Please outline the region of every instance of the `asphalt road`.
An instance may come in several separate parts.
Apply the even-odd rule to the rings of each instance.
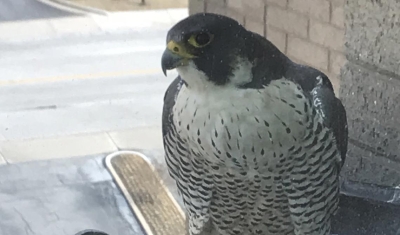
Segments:
[[[0,22],[11,21],[27,20],[48,18],[63,17],[71,15],[71,13],[65,12],[42,3],[36,0],[0,0]]]
[[[167,29],[160,31],[148,31],[122,35],[118,34],[84,38],[75,38],[15,45],[0,45],[0,50],[2,54],[0,58],[0,140],[18,140],[80,134],[129,129],[141,127],[160,127],[162,103],[165,90],[176,74],[171,73],[167,78],[162,74],[160,60],[165,43],[165,37]]]

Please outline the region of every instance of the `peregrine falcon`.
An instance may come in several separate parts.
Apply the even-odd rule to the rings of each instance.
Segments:
[[[247,30],[235,20],[221,15],[200,13],[189,16],[172,27],[167,34],[167,45],[162,57],[162,68],[165,75],[167,70],[176,69],[179,75],[170,85],[165,93],[162,120],[162,128],[166,162],[171,176],[175,180],[187,214],[189,235],[330,235],[332,217],[338,209],[339,191],[339,174],[346,156],[348,135],[346,112],[340,100],[336,97],[330,80],[324,73],[313,68],[293,62],[266,38]]]

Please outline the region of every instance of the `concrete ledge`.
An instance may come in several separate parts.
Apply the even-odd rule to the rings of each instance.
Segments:
[[[110,13],[106,15],[91,15],[37,20],[0,23],[0,32],[8,32],[0,34],[0,43],[15,43],[34,40],[43,40],[71,35],[86,35],[106,33],[113,33],[119,31],[135,31],[149,29],[158,29],[156,28],[168,29],[182,19],[188,16],[188,9],[183,8],[181,9],[155,10],[147,11],[122,12]]]

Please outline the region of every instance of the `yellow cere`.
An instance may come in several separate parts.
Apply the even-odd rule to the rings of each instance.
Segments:
[[[188,53],[184,45],[181,44],[171,40],[171,41],[168,42],[167,47],[170,51],[184,58],[191,59],[191,58],[195,58],[197,57],[193,55],[189,53]]]

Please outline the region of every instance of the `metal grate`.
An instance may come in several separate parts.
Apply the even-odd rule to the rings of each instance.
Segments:
[[[185,235],[185,218],[179,206],[170,193],[150,163],[145,160],[145,156],[136,152],[118,152],[107,157],[107,166],[137,217],[145,231],[149,235]]]

